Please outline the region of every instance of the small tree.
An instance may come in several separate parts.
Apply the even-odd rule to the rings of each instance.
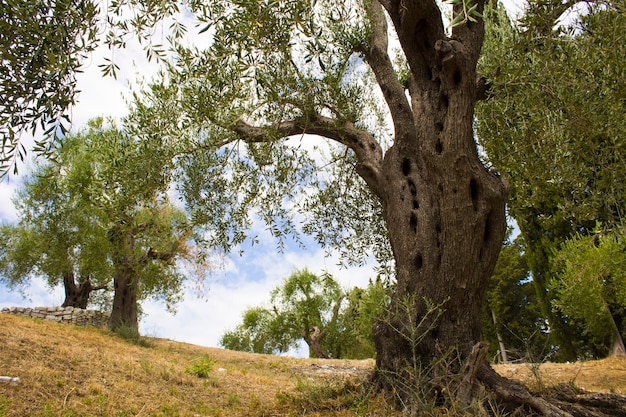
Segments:
[[[283,353],[298,346],[299,341],[303,340],[308,344],[310,357],[333,358],[372,358],[375,354],[372,331],[372,323],[382,312],[389,293],[380,280],[372,283],[365,289],[355,288],[346,293],[340,290],[337,282],[328,274],[318,276],[305,269],[293,274],[271,293],[271,308],[255,307],[247,309],[243,315],[243,321],[234,330],[228,331],[221,337],[220,344],[229,349],[260,353]]]
[[[551,287],[555,294],[553,305],[571,320],[583,320],[585,332],[592,337],[592,341],[606,354],[606,346],[610,347],[609,353],[613,356],[625,356],[624,339],[626,332],[626,238],[622,229],[614,232],[598,232],[588,236],[578,236],[565,242],[554,258],[556,269],[560,271]]]
[[[291,348],[297,347],[299,340],[303,340],[308,344],[310,356],[321,358],[337,357],[339,348],[338,344],[339,312],[344,295],[336,281],[328,274],[318,276],[305,269],[294,273],[284,281],[282,285],[271,291],[271,309],[252,308],[245,311],[242,324],[233,331],[228,332],[222,337],[221,344],[230,349],[241,349],[261,353],[285,352]]]

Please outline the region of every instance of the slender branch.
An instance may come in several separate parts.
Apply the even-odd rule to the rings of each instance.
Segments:
[[[387,23],[384,11],[380,3],[376,0],[372,0],[368,8],[368,14],[372,31],[368,46],[360,45],[355,48],[357,52],[363,53],[376,78],[378,84],[391,114],[397,138],[409,136],[415,137],[415,126],[410,104],[405,94],[404,87],[398,78],[388,54],[388,32]]]

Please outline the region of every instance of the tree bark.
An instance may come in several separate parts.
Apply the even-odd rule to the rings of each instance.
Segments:
[[[305,338],[305,342],[307,342],[312,357],[325,359],[329,358],[328,354],[324,350],[321,344],[325,334],[325,331],[321,331],[317,326],[313,326],[313,331]]]
[[[116,269],[114,280],[114,296],[112,309],[109,321],[109,328],[114,331],[118,329],[122,326],[127,326],[133,329],[138,329],[137,298],[137,282],[132,273],[132,269],[127,266],[122,266]]]
[[[114,280],[114,295],[112,308],[109,320],[109,326],[111,330],[116,331],[122,326],[127,326],[138,331],[137,296],[138,288],[137,265],[138,261],[134,259],[135,247],[135,233],[132,226],[132,219],[125,218],[110,231],[109,237],[115,250],[112,255],[115,267]]]

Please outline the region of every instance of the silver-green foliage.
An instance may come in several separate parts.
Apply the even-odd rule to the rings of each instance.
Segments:
[[[3,239],[0,266],[6,281],[13,286],[26,286],[32,274],[41,274],[47,277],[50,287],[62,283],[64,275],[69,272],[78,277],[89,277],[95,285],[108,285],[113,277],[117,259],[125,258],[132,264],[135,275],[133,279],[139,289],[139,299],[154,298],[163,299],[170,309],[181,299],[185,277],[177,268],[176,260],[193,255],[201,255],[203,251],[193,251],[191,240],[193,231],[184,212],[167,201],[167,192],[171,177],[170,163],[159,142],[145,142],[104,124],[102,120],[93,120],[85,131],[62,138],[56,161],[44,161],[36,166],[31,177],[14,199],[21,220],[17,226],[6,225],[2,229]],[[133,233],[133,246],[116,246],[115,234]],[[209,261],[199,257],[198,262]],[[111,299],[105,296],[104,303]]]
[[[568,26],[552,29],[555,20],[568,8],[558,2],[547,2],[542,8],[538,2],[528,10],[520,28],[508,20],[502,8],[490,12],[488,30],[480,70],[490,78],[493,96],[477,108],[478,135],[490,161],[514,185],[510,213],[521,223],[527,223],[527,218],[532,218],[553,236],[566,224],[571,225],[569,234],[577,227],[593,228],[597,220],[610,225],[623,218],[626,189],[622,179],[626,173],[626,165],[622,156],[626,151],[626,103],[624,95],[626,88],[626,50],[622,41],[626,6],[623,0],[616,0],[590,6],[590,13],[583,15]]]
[[[17,172],[17,160],[25,158],[26,150],[20,142],[20,135],[26,131],[44,133],[45,138],[40,138],[34,147],[37,152],[51,155],[50,150],[57,144],[50,137],[57,138],[66,134],[69,126],[69,108],[75,101],[77,75],[83,62],[97,45],[98,37],[98,28],[96,24],[98,13],[97,2],[88,0],[35,0],[31,1],[5,0],[0,3],[0,59],[2,66],[0,77],[0,131],[2,149],[0,156],[0,176],[5,175],[13,167]]]
[[[321,332],[320,344],[325,356],[333,358],[368,358],[374,356],[372,329],[373,320],[382,313],[388,295],[388,290],[381,280],[372,283],[365,289],[355,288],[347,292],[342,291],[338,283],[328,274],[318,276],[305,269],[294,273],[271,292],[270,307],[257,306],[244,310],[242,323],[224,333],[220,341],[221,345],[229,349],[259,353],[283,353],[298,346],[301,340],[312,343],[311,337],[317,331]]]
[[[345,263],[357,265],[372,254],[381,262],[387,263],[391,257],[380,215],[380,206],[354,170],[357,162],[353,152],[342,145],[338,132],[348,124],[357,128],[367,128],[384,142],[389,137],[384,128],[384,113],[378,108],[375,91],[367,87],[373,77],[354,50],[366,43],[369,27],[364,17],[365,3],[358,1],[340,2],[299,0],[291,2],[265,1],[208,1],[200,19],[209,48],[198,48],[177,43],[174,56],[160,78],[138,95],[129,124],[150,137],[171,139],[177,152],[182,193],[195,222],[212,225],[212,243],[228,251],[248,238],[255,242],[259,237],[248,230],[259,219],[283,246],[288,234],[299,240],[298,232],[305,231],[326,247],[341,250]],[[303,130],[326,137],[289,135]],[[251,125],[263,126],[263,131],[250,129]]]

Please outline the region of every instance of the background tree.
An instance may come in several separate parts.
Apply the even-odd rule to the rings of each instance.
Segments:
[[[375,353],[372,331],[372,323],[384,310],[389,291],[385,287],[382,280],[377,280],[364,289],[356,287],[346,293],[340,289],[339,284],[328,274],[318,276],[305,269],[294,273],[271,292],[270,308],[254,307],[244,310],[242,323],[223,335],[220,344],[228,349],[260,353],[284,353],[299,346],[299,342],[303,340],[308,344],[310,357],[362,359],[374,357]]]
[[[26,180],[22,189],[18,190],[13,200],[18,212],[19,225],[3,225],[1,231],[2,235],[0,261],[0,274],[9,287],[26,287],[33,275],[40,275],[46,277],[49,287],[54,287],[60,284],[64,287],[65,299],[62,305],[86,308],[89,303],[92,291],[98,289],[106,289],[113,271],[106,255],[109,250],[109,243],[103,228],[98,224],[96,211],[93,206],[70,190],[71,186],[65,175],[55,163],[47,163],[37,164],[30,178]],[[99,301],[106,304],[107,297],[103,297]],[[65,160],[65,155],[59,155],[59,160]],[[69,147],[76,145],[68,142]]]
[[[138,329],[138,301],[151,297],[163,299],[170,309],[181,299],[185,277],[179,270],[177,263],[181,258],[204,254],[191,249],[192,229],[184,212],[168,203],[166,194],[169,183],[168,161],[154,143],[148,144],[124,134],[112,127],[104,127],[102,120],[94,120],[88,129],[78,134],[64,137],[55,160],[43,163],[35,170],[33,178],[16,200],[22,219],[17,227],[7,227],[2,231],[10,236],[4,247],[2,264],[10,279],[17,282],[34,272],[46,274],[51,286],[64,281],[67,299],[71,298],[75,276],[82,277],[78,284],[91,289],[90,278],[102,286],[112,283],[113,296],[109,325],[114,330],[123,325]],[[208,259],[200,257],[191,260],[206,263]],[[32,243],[33,247],[27,251],[23,249]]]
[[[243,323],[237,326],[235,330],[225,333],[220,342],[225,348],[263,353],[282,353],[298,346],[300,340],[304,340],[308,346],[310,356],[320,358],[341,357],[341,347],[339,341],[339,314],[344,295],[336,281],[328,274],[318,276],[305,269],[293,274],[271,292],[270,309],[256,307],[246,310],[243,315]]]
[[[522,360],[535,363],[543,361],[553,353],[547,339],[548,327],[545,319],[542,315],[525,257],[523,239],[519,235],[514,241],[507,239],[501,251],[487,294],[487,299],[483,316],[485,339],[490,345],[490,354],[505,363],[510,360]]]
[[[591,341],[603,355],[609,353],[613,356],[626,356],[623,339],[626,331],[626,241],[622,229],[609,233],[600,232],[589,235],[579,235],[565,242],[552,261],[557,264],[555,269],[561,272],[552,280],[551,288],[555,293],[554,306],[563,312],[564,316],[570,320],[582,320],[584,324],[584,331],[592,337]]]
[[[77,185],[76,196],[86,200],[99,211],[99,221],[105,229],[111,250],[108,254],[114,269],[113,276],[114,295],[109,324],[112,329],[127,326],[134,329],[138,327],[137,309],[139,300],[152,296],[163,298],[167,306],[174,306],[180,299],[184,277],[177,269],[176,260],[187,255],[193,232],[184,213],[179,209],[174,208],[166,199],[172,173],[170,151],[162,141],[147,141],[128,132],[121,132],[114,128],[104,128],[101,121],[94,121],[87,132],[74,137],[78,144],[67,167],[69,182]]]
[[[340,323],[342,323],[342,338],[343,342],[342,357],[347,358],[360,359],[373,358],[376,354],[373,332],[373,323],[384,315],[389,302],[392,289],[385,280],[377,277],[374,281],[370,281],[366,288],[355,287],[346,293],[347,304],[340,315]]]
[[[597,220],[609,228],[622,222],[626,192],[622,178],[626,172],[624,161],[626,124],[623,92],[625,79],[626,55],[621,37],[625,20],[623,0],[587,4],[588,10],[566,25],[557,25],[558,20],[574,2],[544,1],[530,3],[520,27],[513,25],[500,9],[488,16],[491,20],[480,69],[489,79],[493,95],[477,109],[478,134],[489,159],[514,187],[509,203],[510,213],[516,220],[527,245],[527,257],[544,315],[549,319],[553,343],[560,348],[557,358],[570,360],[584,354],[588,343],[578,327],[567,323],[552,307],[552,292],[548,291],[556,273],[551,267],[552,254],[568,238],[578,233],[587,233],[595,227]]]
[[[284,317],[279,317],[275,311],[262,307],[253,307],[245,310],[242,315],[242,323],[238,325],[232,330],[226,331],[221,338],[219,344],[227,349],[248,352],[267,354],[274,354],[283,353],[298,346],[298,335],[295,341],[292,337],[292,332],[289,324],[284,322]]]

